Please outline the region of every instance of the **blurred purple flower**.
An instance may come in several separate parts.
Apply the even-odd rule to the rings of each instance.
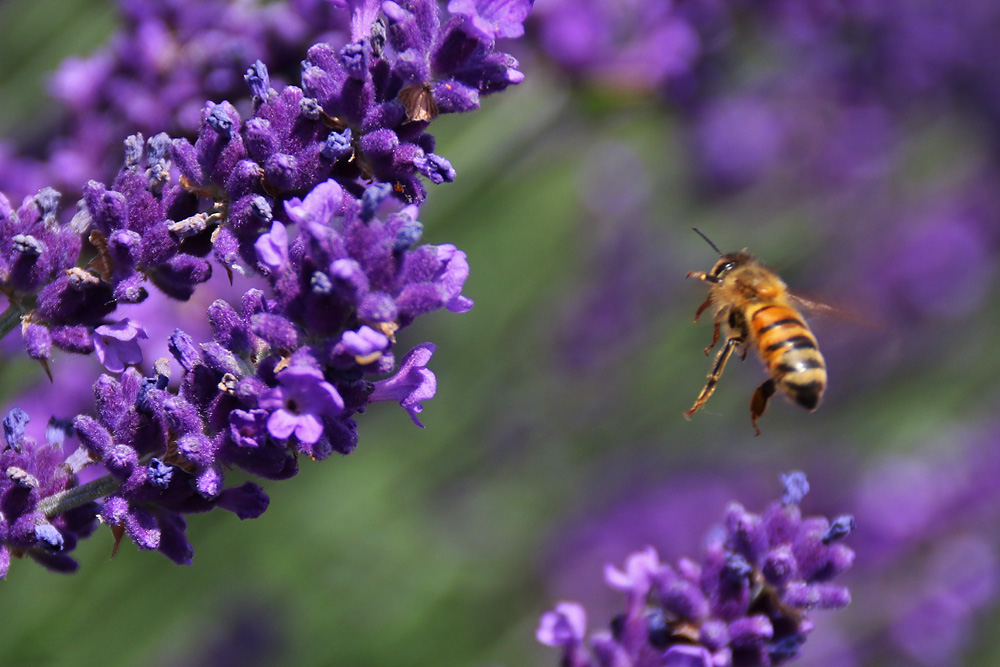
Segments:
[[[450,0],[447,7],[450,13],[465,17],[467,28],[475,37],[489,41],[501,38],[517,38],[524,34],[523,24],[527,17],[534,0]]]
[[[302,51],[315,41],[341,40],[346,36],[348,16],[327,0],[300,0],[284,3],[245,2],[236,4],[227,0],[183,0],[167,3],[156,0],[122,0],[118,3],[122,27],[108,46],[87,57],[71,57],[64,62],[49,82],[49,90],[62,115],[45,134],[46,141],[14,149],[0,159],[0,190],[24,195],[51,184],[75,198],[88,180],[110,181],[119,165],[121,138],[139,131],[148,137],[164,131],[177,136],[192,136],[200,126],[199,111],[206,99],[228,99],[242,94],[243,73],[249,63],[259,59],[268,63],[272,80],[286,82],[298,75]]]
[[[711,42],[718,21],[724,14],[716,2],[691,10],[695,3],[631,0],[625,3],[596,0],[577,2],[570,0],[542,3],[534,12],[541,23],[541,44],[550,57],[569,71],[584,78],[595,79],[610,87],[654,90],[690,76],[703,53],[705,41]]]
[[[710,535],[701,562],[681,558],[675,567],[662,563],[652,546],[627,558],[625,570],[607,565],[605,579],[610,586],[627,593],[626,610],[611,622],[611,635],[593,635],[589,654],[580,650],[583,611],[565,604],[543,617],[538,633],[539,641],[563,648],[563,664],[585,667],[684,665],[727,667],[731,665],[778,665],[795,659],[813,626],[807,615],[809,610],[841,608],[850,602],[847,589],[827,583],[854,563],[853,551],[837,542],[848,533],[853,521],[843,518],[832,523],[820,517],[802,519],[797,503],[808,488],[803,473],[792,473],[782,478],[786,489],[782,502],[773,503],[762,515],[747,512],[736,502],[727,509],[724,530]]]

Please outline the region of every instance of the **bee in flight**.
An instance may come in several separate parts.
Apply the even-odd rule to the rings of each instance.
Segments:
[[[703,406],[712,394],[730,356],[740,348],[744,360],[750,347],[755,348],[770,376],[753,394],[750,404],[751,419],[756,435],[761,435],[756,421],[764,414],[769,399],[779,388],[794,402],[810,411],[817,409],[826,386],[827,376],[824,362],[815,337],[802,317],[792,304],[793,299],[811,305],[789,293],[785,284],[775,273],[745,251],[724,254],[700,230],[694,229],[721,257],[709,273],[691,271],[686,275],[710,283],[709,295],[697,310],[694,321],[710,306],[715,305],[713,338],[710,345],[704,349],[706,356],[722,336],[724,342],[708,375],[706,383],[693,405],[685,414],[688,419]]]

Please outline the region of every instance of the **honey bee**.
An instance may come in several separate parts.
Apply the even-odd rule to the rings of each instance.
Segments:
[[[686,275],[710,283],[709,295],[697,310],[694,321],[711,305],[715,305],[714,328],[711,344],[704,349],[706,356],[721,338],[725,340],[708,375],[706,383],[694,404],[685,414],[688,419],[703,406],[712,394],[728,360],[734,351],[741,349],[744,360],[750,347],[755,348],[770,376],[753,394],[750,404],[751,419],[756,435],[761,435],[756,421],[764,414],[769,399],[779,388],[794,402],[810,411],[818,407],[826,386],[827,376],[824,360],[818,348],[817,340],[792,302],[797,301],[806,305],[813,305],[790,294],[784,282],[773,272],[744,250],[725,254],[699,230],[694,229],[721,257],[709,273],[691,271]]]

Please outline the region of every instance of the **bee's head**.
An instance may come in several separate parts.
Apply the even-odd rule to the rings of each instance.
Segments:
[[[745,251],[730,253],[720,254],[720,258],[709,274],[714,282],[721,282],[725,275],[734,269],[747,264],[753,261],[753,257]]]
[[[691,228],[701,237],[719,254],[720,259],[709,273],[707,278],[709,282],[717,283],[722,282],[724,276],[737,267],[754,262],[754,259],[745,249],[739,252],[723,254],[719,249],[706,235],[696,228]]]

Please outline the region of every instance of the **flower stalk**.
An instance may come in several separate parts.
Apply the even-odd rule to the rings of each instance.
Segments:
[[[111,476],[105,476],[79,486],[66,490],[43,499],[37,504],[37,511],[50,518],[108,496],[120,489],[121,481]]]

